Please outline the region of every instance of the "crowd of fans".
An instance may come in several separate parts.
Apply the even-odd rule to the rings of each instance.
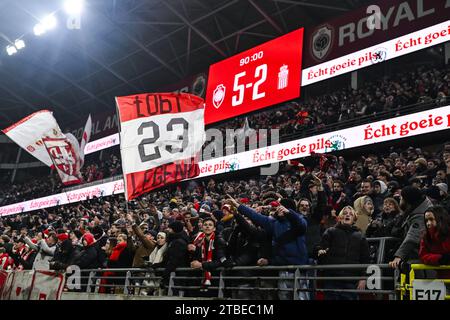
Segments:
[[[328,155],[315,155],[303,163],[294,160],[283,166],[278,176],[252,177],[233,181],[213,179],[191,181],[150,193],[126,205],[122,196],[95,198],[83,202],[0,219],[0,266],[4,269],[17,269],[63,270],[70,265],[77,265],[82,269],[105,268],[163,268],[162,280],[151,279],[143,283],[148,289],[142,292],[148,294],[167,289],[170,273],[179,267],[189,267],[202,273],[202,285],[206,290],[213,281],[212,274],[218,267],[284,265],[331,264],[363,264],[371,262],[371,252],[366,237],[395,237],[400,240],[388,248],[387,260],[393,268],[401,267],[401,263],[418,259],[430,264],[448,264],[450,255],[449,221],[450,145],[446,144],[433,152],[411,147],[403,150],[390,150],[385,154],[369,154],[352,160]],[[365,289],[365,280],[342,282],[324,281],[324,287],[330,289],[342,288]],[[326,299],[356,299],[356,294],[330,292],[325,294]],[[331,276],[356,275],[347,269],[326,273]],[[104,284],[118,283],[116,278],[107,279],[116,273],[104,272]],[[293,288],[293,279],[280,281],[284,288]],[[289,291],[280,291],[279,299],[289,298]],[[306,291],[299,294],[300,299],[311,299]],[[108,292],[109,286],[100,287],[100,292]],[[304,281],[299,285],[309,287]],[[283,276],[293,276],[287,272]]]

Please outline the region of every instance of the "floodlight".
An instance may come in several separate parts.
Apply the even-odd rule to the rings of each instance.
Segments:
[[[47,16],[40,22],[46,31],[51,29],[55,27],[57,25],[57,21],[56,17],[52,14]]]
[[[72,15],[76,15],[81,13],[83,9],[84,1],[82,0],[66,0],[64,4],[64,7],[67,14]]]
[[[37,36],[39,36],[45,33],[46,30],[45,29],[43,25],[39,23],[40,24],[35,25],[34,29],[33,30],[34,34]]]
[[[12,45],[8,45],[6,48],[7,54],[10,56],[16,53],[17,53],[17,51],[16,47]]]
[[[19,50],[24,48],[25,47],[25,43],[22,39],[19,39],[15,40],[15,47]]]

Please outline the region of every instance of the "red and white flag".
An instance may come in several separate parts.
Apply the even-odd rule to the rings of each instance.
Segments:
[[[121,153],[124,178],[126,199],[130,200],[142,194],[171,183],[194,177],[199,175],[198,155],[205,140],[204,117],[204,100],[194,95],[181,93],[155,93],[153,94],[141,94],[116,98],[116,102],[120,121]]]
[[[67,136],[60,138],[44,138],[42,139],[47,150],[59,175],[63,184],[66,185],[71,185],[81,183],[82,179],[80,171],[81,167],[81,162],[78,142],[72,134],[68,133]]]
[[[2,131],[22,148],[50,167],[55,167],[64,185],[69,185],[82,182],[80,171],[82,165],[80,155],[80,147],[78,142],[72,134],[68,133],[67,135],[63,134],[52,112],[48,110],[41,110],[30,115]]]
[[[62,138],[63,135],[51,111],[47,110],[41,110],[30,115],[7,128],[2,131],[12,140],[40,161],[50,167],[53,163],[42,140],[43,137],[58,138]]]

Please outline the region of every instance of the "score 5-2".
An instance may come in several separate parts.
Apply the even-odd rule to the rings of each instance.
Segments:
[[[303,29],[299,29],[211,65],[209,69],[208,82],[206,95],[205,120],[205,125],[251,112],[282,102],[296,98],[300,96]]]
[[[259,92],[259,86],[265,82],[267,78],[267,73],[268,69],[267,64],[263,64],[256,67],[254,74],[255,83],[240,84],[239,79],[246,76],[246,71],[244,71],[235,75],[234,79],[233,92],[238,94],[232,96],[232,107],[237,106],[242,104],[244,100],[245,90],[247,88],[252,88],[253,86],[252,93],[252,100],[256,100],[265,97],[265,92]]]

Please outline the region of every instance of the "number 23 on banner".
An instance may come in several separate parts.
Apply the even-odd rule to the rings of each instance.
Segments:
[[[163,93],[159,94],[143,94],[116,98],[120,114],[121,128],[121,144],[124,173],[138,172],[179,160],[193,157],[204,141],[204,103],[201,98],[188,94]]]

